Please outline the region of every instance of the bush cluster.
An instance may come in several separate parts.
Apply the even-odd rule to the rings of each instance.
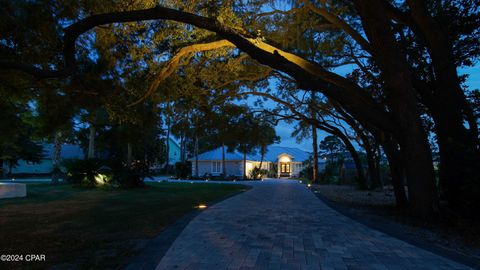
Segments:
[[[127,187],[125,188],[139,187],[144,185],[144,179],[151,176],[148,175],[148,166],[141,162],[134,162],[129,166],[121,162],[98,159],[87,159],[83,160],[79,159],[72,159],[70,160],[65,160],[62,164],[65,176],[65,180],[70,183],[76,185],[93,187],[98,186],[107,185],[115,187]]]

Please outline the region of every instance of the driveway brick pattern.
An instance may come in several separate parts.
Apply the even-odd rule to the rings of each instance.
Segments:
[[[428,269],[436,270],[449,269],[472,269],[414,246],[360,224],[344,216],[330,208],[317,198],[306,186],[290,180],[269,180],[262,182],[252,183],[253,188],[246,192],[228,199],[208,208],[194,219],[190,223],[174,242],[156,269],[309,269],[342,270],[364,269],[369,270],[404,270],[413,269],[417,270]]]

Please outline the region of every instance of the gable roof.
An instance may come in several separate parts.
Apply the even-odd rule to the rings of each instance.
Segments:
[[[288,147],[276,146],[269,146],[267,147],[267,151],[265,154],[265,160],[273,162],[277,162],[278,156],[282,154],[286,154],[290,155],[293,159],[293,161],[300,162],[301,162],[305,161],[309,159],[310,153],[304,151],[297,148]],[[260,156],[258,153],[258,157],[260,158]]]
[[[278,160],[278,156],[282,154],[287,154],[293,157],[293,161],[302,162],[309,159],[310,153],[304,151],[297,148],[286,147],[276,146],[268,146],[264,157],[264,161],[276,162]],[[200,154],[198,158],[200,160],[222,160],[222,148],[220,147],[213,150]],[[225,160],[236,161],[243,160],[243,153],[236,151],[231,152],[225,151]],[[247,154],[247,160],[254,161],[261,161],[261,156],[259,152],[254,154]],[[194,161],[194,158],[190,159]]]
[[[84,158],[84,153],[82,149],[79,145],[71,144],[62,144],[61,153],[61,158],[64,159],[70,159],[77,158],[79,159]],[[54,151],[54,144],[42,144],[43,148],[43,150],[44,158],[49,159],[53,157]]]
[[[222,160],[222,147],[220,147],[213,150],[199,154],[198,159],[201,160]],[[243,160],[243,154],[242,154],[237,151],[230,152],[225,149],[225,160]],[[247,154],[247,159],[249,159],[249,157]],[[192,160],[194,159],[193,157]]]

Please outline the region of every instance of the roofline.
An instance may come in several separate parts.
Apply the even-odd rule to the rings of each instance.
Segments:
[[[180,147],[180,146],[176,139],[171,136],[170,135],[169,140],[171,140],[175,145],[176,143],[176,146]]]
[[[264,160],[263,161],[257,160],[251,160],[247,159],[246,161],[253,162],[265,162],[278,163],[278,161],[274,161]],[[224,161],[221,159],[200,159],[197,161],[205,161],[209,162],[216,161]],[[227,159],[225,160],[226,162],[231,161],[235,161],[235,162],[239,161],[243,162],[243,159],[239,160],[227,160]],[[303,161],[291,161],[291,163],[303,163]],[[187,161],[195,162],[197,160],[193,159],[188,159]]]
[[[224,161],[221,159],[200,159],[197,161]],[[243,159],[237,159],[239,160],[235,159],[233,160],[229,159],[224,160],[227,162],[228,161],[242,161],[243,163]],[[257,162],[261,162],[259,161],[251,160],[247,159],[246,161]],[[193,159],[188,159],[188,161],[196,162],[195,161],[197,160]],[[268,161],[264,160],[264,162],[270,162],[272,161]]]

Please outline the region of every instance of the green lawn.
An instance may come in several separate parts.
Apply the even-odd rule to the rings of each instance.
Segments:
[[[52,186],[48,184],[27,184],[28,196],[25,198],[0,200],[0,254],[45,254],[47,262],[42,264],[34,263],[22,263],[8,264],[9,268],[19,268],[24,267],[43,268],[47,266],[58,265],[69,268],[75,265],[79,268],[117,268],[127,262],[136,252],[135,245],[139,240],[154,237],[166,226],[195,208],[197,204],[211,202],[243,190],[245,186],[237,185],[170,183],[149,183],[146,188],[123,190],[103,188],[92,189],[84,188],[76,188],[69,185]],[[7,264],[0,262],[0,269]]]

